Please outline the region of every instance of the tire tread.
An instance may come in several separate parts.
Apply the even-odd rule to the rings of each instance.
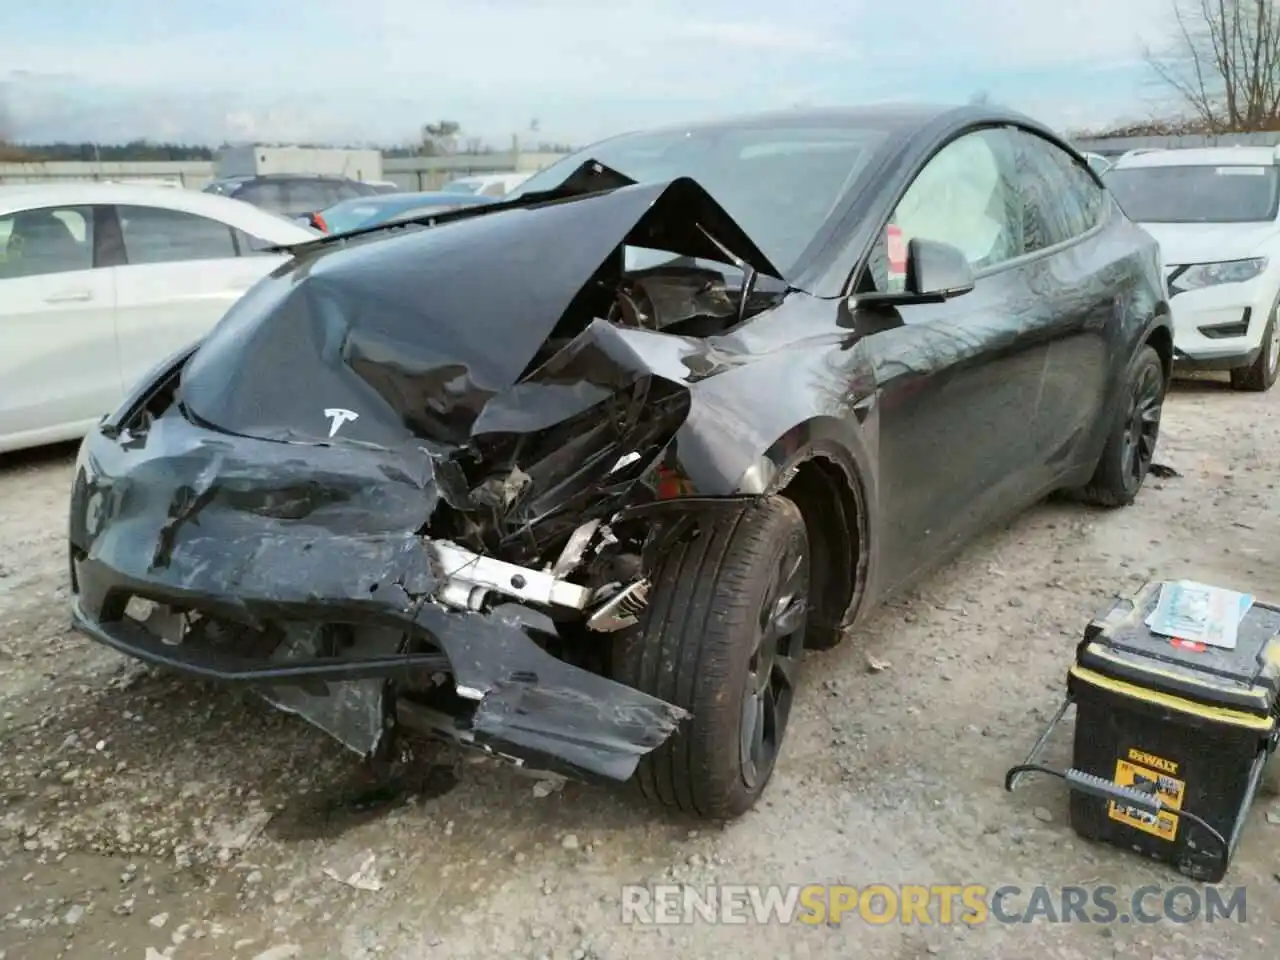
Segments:
[[[737,765],[714,762],[724,749],[725,730],[737,731],[737,690],[730,690],[736,645],[750,628],[763,578],[779,541],[798,525],[803,531],[803,520],[797,507],[785,498],[774,497],[700,523],[700,534],[678,543],[654,573],[649,607],[640,625],[620,640],[617,678],[694,714],[660,747],[642,758],[634,778],[640,793],[650,802],[704,818],[728,818],[743,812],[735,785]]]

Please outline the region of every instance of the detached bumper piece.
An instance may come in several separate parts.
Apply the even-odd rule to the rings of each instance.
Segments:
[[[686,711],[552,656],[535,640],[556,634],[548,609],[587,610],[592,591],[548,572],[513,565],[421,537],[406,519],[400,531],[385,531],[400,518],[428,516],[436,495],[432,479],[389,468],[362,450],[314,449],[304,461],[288,445],[209,435],[176,416],[153,424],[144,447],[130,449],[96,432],[85,441],[78,464],[71,509],[72,618],[76,630],[131,657],[210,682],[249,684],[279,708],[299,714],[363,756],[376,752],[396,720],[538,767],[584,778],[629,779],[641,757],[671,736]],[[384,532],[366,533],[352,519],[383,517]],[[253,447],[248,461],[227,456],[230,445]],[[437,694],[426,708],[406,700],[424,690]],[[379,509],[363,511],[361,497]]]

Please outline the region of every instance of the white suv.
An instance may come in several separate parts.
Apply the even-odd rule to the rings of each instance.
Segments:
[[[1129,218],[1143,226],[1161,245],[1175,327],[1175,361],[1181,369],[1229,370],[1233,388],[1265,392],[1275,383],[1280,359],[1280,326],[1276,320],[1280,299],[1280,147],[1221,147],[1213,148],[1146,151],[1121,157],[1102,177]]]

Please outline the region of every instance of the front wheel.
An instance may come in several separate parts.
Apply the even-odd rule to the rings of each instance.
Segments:
[[[1280,369],[1280,325],[1277,321],[1277,314],[1280,309],[1280,299],[1270,312],[1263,334],[1260,353],[1251,366],[1230,370],[1230,380],[1232,388],[1239,391],[1262,392],[1270,390],[1277,378],[1277,373]]]
[[[1130,368],[1125,387],[1120,399],[1121,407],[1114,412],[1114,420],[1094,475],[1082,493],[1083,500],[1097,505],[1112,507],[1127,505],[1134,500],[1143,483],[1152,463],[1158,439],[1166,382],[1161,358],[1153,347],[1144,345]]]
[[[692,715],[668,741],[641,761],[634,778],[642,794],[652,802],[706,819],[734,819],[754,806],[772,775],[786,732],[806,630],[810,587],[809,548],[803,516],[792,501],[774,496],[722,516],[704,518],[696,534],[678,545],[655,571],[646,616],[635,629],[619,636],[613,659],[615,676],[621,681],[688,710]]]

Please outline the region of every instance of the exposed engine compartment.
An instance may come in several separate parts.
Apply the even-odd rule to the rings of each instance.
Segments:
[[[610,389],[599,401],[563,420],[534,431],[483,433],[452,457],[446,470],[458,467],[468,494],[447,498],[455,510],[439,520],[429,532],[448,536],[471,549],[518,563],[533,563],[562,548],[573,530],[591,521],[606,518],[625,502],[657,498],[660,475],[673,475],[678,468],[663,462],[664,450],[689,410],[688,390],[658,378],[645,375],[624,384],[593,384]],[[548,384],[589,378],[583,358],[572,353],[572,343],[593,317],[603,317],[616,326],[698,338],[716,336],[777,301],[779,293],[756,294],[744,308],[745,286],[732,288],[721,270],[689,264],[667,264],[631,272],[619,269],[625,252],[619,248],[571,305],[531,364],[528,376]]]

